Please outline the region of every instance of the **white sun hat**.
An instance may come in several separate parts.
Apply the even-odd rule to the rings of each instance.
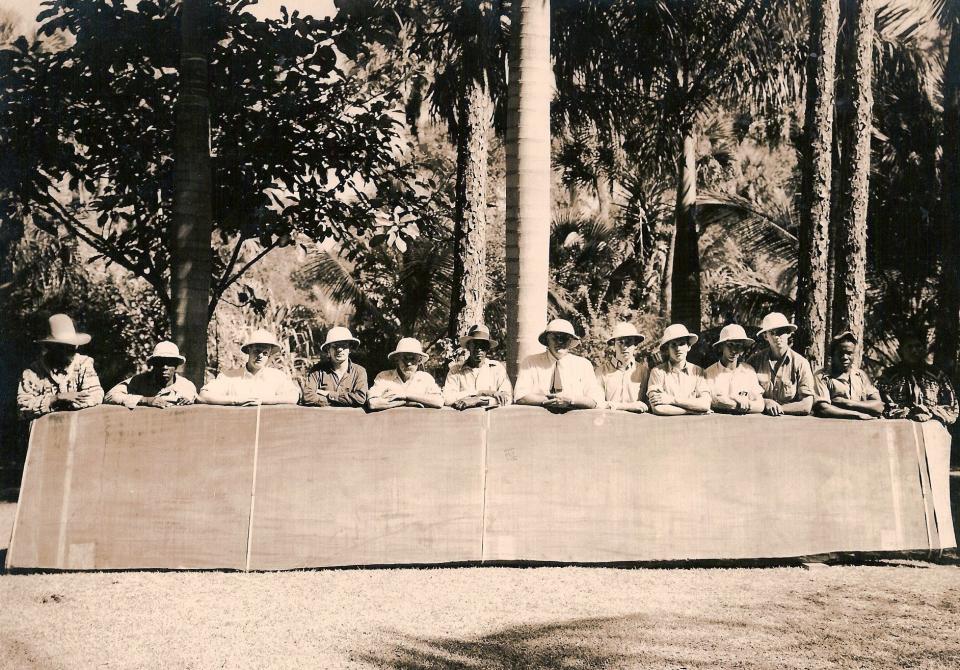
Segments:
[[[348,328],[340,326],[335,326],[328,331],[324,342],[321,346],[321,350],[323,350],[328,346],[336,342],[351,342],[358,346],[361,343],[357,338],[353,336],[351,332]]]
[[[48,322],[50,332],[48,336],[38,341],[41,343],[60,344],[78,347],[86,344],[90,342],[92,338],[89,334],[77,332],[73,321],[67,314],[55,314],[49,317]]]
[[[791,332],[795,332],[798,327],[789,321],[785,315],[779,312],[771,312],[764,317],[761,324],[761,329],[757,332],[757,337],[761,338],[765,332],[783,328],[787,328]]]
[[[693,346],[699,339],[698,335],[690,333],[684,324],[670,324],[664,331],[659,345],[661,348],[671,341],[682,339],[687,339],[690,346]]]
[[[410,337],[404,337],[399,341],[395,350],[388,354],[388,360],[396,356],[402,354],[416,354],[421,357],[421,362],[430,357],[423,351],[421,342],[418,339]]]
[[[739,325],[733,323],[723,327],[719,335],[719,339],[713,346],[718,347],[726,342],[741,342],[748,346],[753,345],[755,341],[747,336],[746,331]]]
[[[160,341],[155,347],[151,355],[147,359],[148,364],[155,359],[172,359],[179,360],[180,365],[184,363],[186,359],[181,354],[176,344],[170,341]]]
[[[621,322],[616,324],[611,335],[607,340],[607,344],[612,344],[615,340],[631,338],[636,340],[638,344],[646,339],[644,335],[640,334],[637,329],[632,323],[625,322]]]
[[[570,348],[573,348],[580,344],[581,337],[577,336],[571,323],[564,319],[554,319],[549,322],[543,332],[539,335],[538,340],[542,345],[547,346],[546,336],[550,333],[564,334],[570,336],[573,341]]]
[[[264,329],[256,329],[248,336],[241,347],[242,352],[247,353],[247,349],[252,345],[257,344],[270,345],[272,354],[281,348],[276,336],[271,332]]]

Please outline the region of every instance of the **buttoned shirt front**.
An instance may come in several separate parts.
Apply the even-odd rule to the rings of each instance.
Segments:
[[[555,368],[558,369],[562,385],[562,395],[569,397],[582,397],[595,400],[597,407],[603,407],[605,402],[603,390],[597,378],[592,364],[585,358],[570,353],[558,359],[548,351],[528,356],[521,363],[513,396],[518,400],[532,393],[549,394],[551,390]]]
[[[704,375],[708,383],[711,393],[714,397],[721,396],[732,398],[745,394],[750,398],[757,399],[761,398],[764,392],[759,380],[755,369],[748,363],[739,362],[735,367],[731,368],[725,366],[718,360],[704,371]]]
[[[123,405],[131,409],[137,406],[144,397],[162,397],[174,404],[193,404],[196,400],[197,392],[194,383],[177,373],[169,386],[162,386],[157,381],[154,371],[145,371],[121,382],[114,386],[106,395],[103,403],[108,404]]]
[[[508,398],[508,402],[512,401],[512,387],[505,366],[498,361],[487,359],[477,368],[467,365],[466,361],[451,363],[443,389],[444,404],[450,405],[464,398],[476,395],[481,392],[502,394]]]
[[[315,406],[361,407],[367,402],[368,386],[367,370],[349,360],[347,369],[343,375],[338,375],[328,360],[314,367],[310,372],[303,386],[303,405]],[[317,392],[325,389],[326,396]]]
[[[697,365],[687,362],[682,366],[675,366],[669,360],[651,369],[647,391],[648,397],[655,392],[663,393],[671,396],[678,401],[685,401],[709,395],[709,389],[702,369]]]
[[[435,396],[438,402],[442,404],[443,396],[440,387],[428,372],[418,370],[404,382],[396,368],[380,372],[376,377],[368,395],[369,400],[380,397],[388,390],[403,396],[413,395],[418,396]]]
[[[60,370],[51,369],[42,356],[34,362],[22,373],[17,392],[18,411],[23,419],[34,419],[51,412],[51,404],[59,393],[79,392],[86,395],[79,403],[79,409],[101,404],[104,396],[92,357],[76,354],[67,368]]]
[[[279,369],[268,367],[261,368],[255,374],[244,368],[223,371],[218,376],[203,387],[201,394],[208,392],[212,395],[241,399],[248,398],[256,398],[263,402],[286,404],[295,404],[299,401],[300,391],[299,386],[285,373]]]
[[[752,357],[749,362],[756,371],[763,393],[764,398],[773,400],[781,404],[796,402],[808,397],[815,397],[816,391],[811,365],[803,356],[792,349],[788,349],[779,361],[771,361],[769,349],[763,349]]]
[[[832,402],[833,399],[840,398],[861,402],[881,399],[879,391],[873,384],[866,373],[858,368],[851,368],[849,372],[834,374],[826,368],[817,371],[814,375],[816,386],[816,394],[815,398],[817,402]]]
[[[901,363],[885,370],[879,381],[879,391],[886,405],[886,414],[902,408],[916,408],[927,412],[938,406],[946,418],[937,417],[948,426],[956,421],[958,414],[958,403],[952,383],[946,374],[929,365],[914,368]]]
[[[619,361],[603,361],[597,368],[596,375],[604,394],[607,403],[626,403],[638,401],[646,402],[647,394],[647,388],[650,372],[649,366],[644,362],[631,361],[625,366]]]

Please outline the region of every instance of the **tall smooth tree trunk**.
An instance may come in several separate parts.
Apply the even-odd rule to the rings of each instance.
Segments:
[[[507,363],[509,373],[515,380],[521,359],[541,349],[537,339],[546,322],[549,269],[549,240],[551,211],[550,120],[550,104],[553,83],[550,56],[550,0],[515,0],[512,5],[511,41],[509,58],[508,123],[506,142],[506,257]]]
[[[486,219],[488,168],[488,130],[491,124],[490,111],[492,106],[486,80],[473,81],[461,95],[458,119],[456,206],[454,236],[454,264],[449,336],[455,338],[464,333],[471,325],[484,322],[484,311],[486,300]]]
[[[211,235],[212,227],[212,201],[208,75],[208,46],[205,42],[203,27],[207,19],[206,0],[183,0],[181,13],[180,91],[175,111],[174,182],[173,227],[171,234],[171,331],[186,360],[184,374],[199,386],[204,382],[207,352],[207,333],[212,265]]]
[[[802,155],[800,252],[797,297],[797,318],[800,326],[796,343],[797,349],[806,355],[816,367],[824,364],[828,300],[827,289],[832,163],[834,80],[839,12],[838,0],[812,0],[811,7],[809,52],[807,66],[805,137]]]
[[[872,83],[874,27],[876,10],[874,0],[854,0],[847,34],[849,42],[843,47],[846,53],[844,75],[851,105],[846,126],[839,129],[843,142],[841,156],[842,212],[837,229],[832,333],[849,330],[859,339],[853,364],[859,366],[862,360],[863,348],[867,252],[867,220],[869,197],[873,100]]]
[[[957,371],[957,357],[960,346],[960,240],[960,21],[955,19],[952,23],[948,56],[944,76],[943,116],[941,204],[939,225],[942,275],[939,290],[940,305],[936,326],[935,361],[956,377]]]
[[[697,186],[695,140],[691,123],[684,130],[680,143],[680,150],[677,162],[677,193],[675,211],[675,234],[671,273],[671,298],[669,318],[672,322],[685,324],[694,331],[699,331],[701,320],[700,263],[696,208]]]

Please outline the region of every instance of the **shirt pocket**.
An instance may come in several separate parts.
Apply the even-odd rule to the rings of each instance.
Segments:
[[[782,382],[780,388],[781,396],[789,401],[793,399],[796,395],[797,391],[797,383],[791,380]]]

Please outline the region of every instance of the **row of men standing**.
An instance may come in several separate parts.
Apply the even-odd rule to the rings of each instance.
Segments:
[[[32,419],[52,411],[81,409],[101,403],[160,408],[197,402],[222,405],[301,404],[312,406],[366,407],[374,411],[403,406],[471,408],[519,404],[544,406],[554,411],[599,408],[663,415],[701,414],[713,411],[734,414],[764,413],[772,416],[814,414],[834,418],[870,419],[882,416],[952,424],[957,419],[957,399],[948,377],[925,362],[925,349],[919,336],[901,339],[901,363],[886,370],[877,389],[865,372],[852,366],[856,338],[848,331],[833,338],[830,365],[814,373],[808,361],[789,345],[796,327],[780,313],[767,314],[757,335],[767,343],[747,363],[740,359],[755,342],[736,324],[725,326],[715,344],[720,359],[705,370],[687,361],[687,354],[699,338],[679,323],[668,326],[658,343],[663,362],[652,367],[638,359],[638,348],[645,338],[631,323],[618,323],[608,341],[614,348],[614,357],[595,368],[590,361],[571,352],[581,343],[572,325],[563,319],[552,320],[538,337],[546,351],[528,356],[521,364],[514,390],[503,365],[487,356],[497,343],[483,325],[475,325],[459,340],[468,357],[451,365],[443,389],[421,366],[428,357],[418,340],[404,337],[387,357],[393,367],[379,373],[370,387],[365,369],[351,360],[351,351],[361,343],[344,327],[331,328],[322,347],[328,359],[312,369],[301,387],[282,371],[269,365],[270,357],[281,348],[272,332],[254,330],[240,348],[248,359],[242,368],[224,371],[199,390],[176,370],[186,361],[172,342],[160,342],[147,361],[148,369],[103,392],[91,358],[79,354],[77,349],[90,341],[90,335],[77,332],[71,319],[63,314],[51,317],[41,356],[23,373],[16,397],[22,417]]]

